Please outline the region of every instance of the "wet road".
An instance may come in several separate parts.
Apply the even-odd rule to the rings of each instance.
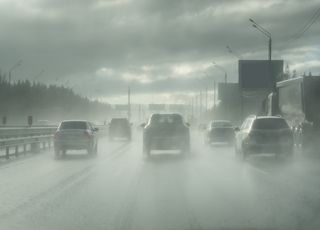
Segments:
[[[142,156],[141,140],[137,138],[130,143],[120,142],[109,142],[106,137],[99,141],[99,155],[93,158],[74,152],[60,160],[55,160],[52,151],[24,158],[0,165],[0,229],[69,229],[205,229],[320,229],[320,159],[296,154],[293,161],[277,160],[272,156],[265,155],[252,157],[245,162],[238,161],[234,156],[233,148],[221,145],[204,147],[198,135],[194,135],[191,155],[183,156],[175,153],[155,154],[148,159]]]

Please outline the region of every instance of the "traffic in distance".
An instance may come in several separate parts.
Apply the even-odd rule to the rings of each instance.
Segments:
[[[199,125],[199,131],[203,134],[204,145],[221,143],[234,146],[235,156],[243,160],[253,154],[266,153],[271,153],[278,157],[283,157],[290,158],[294,154],[295,142],[294,144],[293,132],[284,118],[280,116],[263,116],[251,115],[245,119],[240,127],[234,126],[230,121],[224,120],[211,120],[207,126]],[[142,133],[142,137],[143,155],[150,156],[152,150],[179,150],[181,154],[186,154],[190,153],[190,124],[184,121],[183,115],[175,113],[155,113],[150,116],[146,123],[141,123]],[[71,120],[61,122],[54,136],[54,152],[57,157],[66,155],[67,150],[74,150],[85,149],[88,154],[97,154],[98,144],[98,133],[99,129],[90,122],[86,121]],[[112,118],[108,128],[110,141],[131,141],[132,135],[132,124],[125,118]]]
[[[0,0],[0,230],[301,230],[320,230],[320,0],[239,0],[235,1],[209,0],[204,1],[188,0]]]

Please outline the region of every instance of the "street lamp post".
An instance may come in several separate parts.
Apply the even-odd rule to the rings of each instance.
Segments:
[[[272,85],[272,90],[275,91],[276,87],[276,78],[272,70],[272,65],[271,61],[272,57],[272,37],[270,32],[257,23],[251,18],[249,20],[252,24],[252,26],[258,30],[268,38],[268,54],[269,64],[270,76],[271,76],[273,80]]]
[[[200,93],[201,103],[201,107],[203,107],[203,103],[202,103],[203,101],[204,100],[205,100],[205,112],[207,112],[208,108],[208,92],[207,81],[206,83],[205,79],[198,77],[197,80],[199,81],[196,81],[201,83],[200,85],[199,83],[200,89]],[[205,86],[204,89],[204,93],[205,95],[203,96],[202,91],[203,88],[201,87]],[[205,74],[207,74],[206,71]],[[206,77],[208,77],[207,75]],[[203,99],[203,97],[204,97],[204,99]]]
[[[226,71],[222,66],[218,65],[213,61],[212,63],[214,66],[215,67],[219,69],[224,72],[225,76],[224,74],[225,81],[225,85],[227,82],[227,72]]]
[[[9,84],[11,84],[11,74],[13,70],[21,65],[22,61],[23,60],[19,60],[15,65],[13,65],[9,71]]]
[[[33,79],[34,81],[38,81],[38,79],[45,71],[42,69],[38,74],[33,77]]]
[[[234,55],[236,58],[241,59],[242,59],[242,56],[234,51],[234,49],[233,51],[229,45],[227,45],[226,48],[230,54]]]
[[[252,26],[258,30],[268,38],[268,56],[269,60],[271,60],[272,52],[272,38],[271,33],[264,28],[260,25],[256,23],[253,19],[250,18],[249,20],[252,24]]]

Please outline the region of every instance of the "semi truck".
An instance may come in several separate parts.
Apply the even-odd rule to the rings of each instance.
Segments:
[[[266,115],[281,115],[286,119],[294,132],[294,137],[296,146],[299,147],[305,151],[314,149],[320,145],[320,76],[304,76],[278,82],[277,81],[276,87],[272,93],[267,97],[263,105]]]

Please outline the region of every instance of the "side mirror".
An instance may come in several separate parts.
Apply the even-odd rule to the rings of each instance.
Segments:
[[[239,127],[235,127],[234,130],[235,132],[239,132],[240,130],[240,128]]]
[[[139,126],[142,128],[144,128],[146,125],[146,123],[143,123]]]
[[[93,128],[94,133],[95,132],[99,131],[99,128],[95,127],[96,128]]]
[[[186,122],[188,123],[185,123],[187,127],[190,127],[190,123]]]

